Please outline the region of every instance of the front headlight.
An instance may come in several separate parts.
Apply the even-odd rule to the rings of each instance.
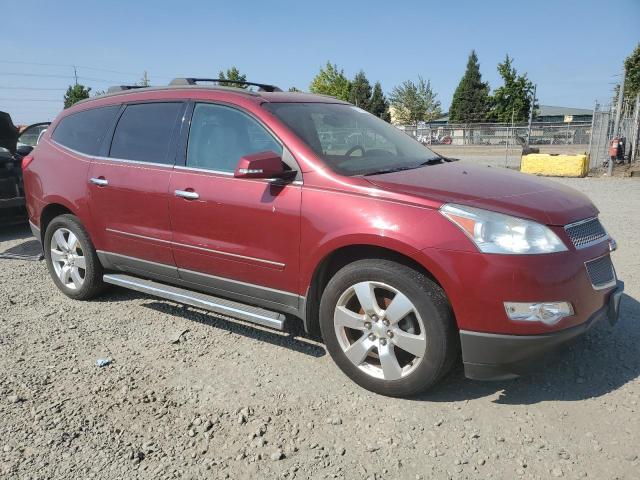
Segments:
[[[455,204],[445,204],[440,210],[442,214],[458,226],[477,246],[483,253],[504,254],[539,254],[566,251],[566,246],[554,232],[546,226],[535,222],[481,209]]]

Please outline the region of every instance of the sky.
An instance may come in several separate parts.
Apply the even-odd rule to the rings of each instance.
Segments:
[[[147,70],[153,85],[165,85],[174,77],[189,76],[216,77],[219,70],[235,65],[252,81],[275,84],[284,89],[294,86],[304,91],[320,68],[328,61],[335,63],[351,78],[362,68],[371,82],[380,81],[386,94],[405,79],[429,78],[445,112],[448,108],[454,91],[465,69],[469,51],[476,49],[483,77],[493,89],[501,85],[496,66],[508,54],[515,59],[515,67],[537,84],[539,104],[592,109],[595,100],[609,101],[614,84],[619,81],[623,61],[640,41],[640,0],[470,1],[465,0],[429,2],[355,1],[214,1],[194,0],[178,2],[101,0],[65,1],[0,0],[2,23],[0,30],[0,110],[9,111],[17,125],[53,119],[62,108],[63,93],[74,80],[74,64],[81,83],[97,91],[112,85],[136,83]]]

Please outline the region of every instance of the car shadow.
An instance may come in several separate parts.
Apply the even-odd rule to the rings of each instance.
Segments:
[[[546,401],[574,401],[600,397],[618,389],[640,376],[640,331],[637,327],[637,321],[640,317],[640,302],[624,293],[621,303],[620,321],[612,328],[605,320],[596,325],[585,335],[567,346],[565,351],[547,360],[529,373],[513,380],[493,382],[487,381],[475,381],[465,378],[461,360],[456,366],[441,382],[430,390],[408,401],[441,402],[453,402],[492,397],[494,403],[509,405],[531,405]],[[224,330],[315,357],[323,357],[326,352],[323,344],[305,333],[300,322],[295,319],[285,321],[285,332],[278,332],[191,307],[157,300],[152,296],[124,289],[114,288],[97,300],[107,302],[149,298],[142,306],[165,314],[179,316],[218,329]]]
[[[599,397],[616,390],[640,376],[640,332],[637,327],[637,322],[640,317],[640,303],[628,295],[624,294],[621,303],[621,312],[619,322],[613,328],[605,321],[596,325],[583,337],[568,346],[565,351],[547,360],[533,372],[513,380],[494,382],[473,381],[465,378],[461,361],[457,366],[438,386],[414,398],[419,401],[438,402],[465,401],[478,398],[495,396],[494,402],[499,404],[514,405],[528,405],[548,401],[573,401]]]
[[[12,226],[0,232],[0,242],[9,241],[13,243],[17,240],[25,240],[0,251],[0,259],[38,261],[43,258],[42,248],[39,241],[33,237],[29,227],[21,226]]]
[[[121,288],[111,288],[103,295],[94,301],[101,302],[124,301],[135,299],[150,299],[141,306],[159,312],[188,319],[216,329],[223,330],[294,351],[315,357],[323,357],[326,353],[324,346],[310,337],[305,333],[300,321],[294,318],[287,317],[284,331],[280,332],[232,318],[218,315],[212,312],[185,305],[177,304],[158,300],[154,297],[138,292]]]
[[[33,238],[31,231],[27,223],[21,223],[19,224],[14,224],[0,228],[0,242],[16,240],[22,239]],[[2,221],[0,218],[0,225],[2,225]]]

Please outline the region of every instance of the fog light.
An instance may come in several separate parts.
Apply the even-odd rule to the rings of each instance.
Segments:
[[[512,321],[520,321],[541,322],[548,325],[554,325],[563,318],[573,315],[574,311],[570,302],[540,302],[532,303],[510,302],[505,302],[504,304],[507,315]]]

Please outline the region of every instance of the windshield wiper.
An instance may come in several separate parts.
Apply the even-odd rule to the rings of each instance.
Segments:
[[[446,160],[442,157],[433,157],[421,163],[420,166],[434,165],[435,164],[441,163]]]
[[[378,170],[371,172],[370,172],[363,174],[363,176],[367,176],[381,174],[391,173],[408,170],[418,168],[419,166],[418,164],[417,166],[397,167],[385,169]]]
[[[396,167],[378,170],[371,172],[363,174],[363,176],[367,176],[381,174],[391,173],[408,170],[419,168],[423,166],[433,165],[442,163],[448,160],[443,157],[433,157],[417,165],[410,166]]]

